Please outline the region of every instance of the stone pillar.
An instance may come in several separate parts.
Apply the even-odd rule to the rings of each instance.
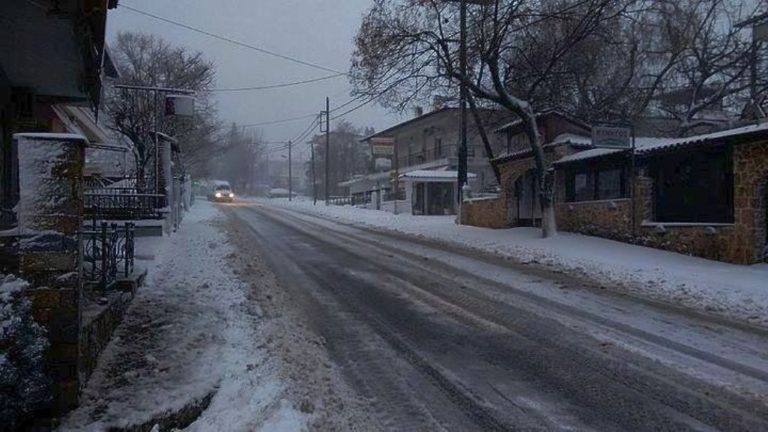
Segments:
[[[85,138],[75,135],[49,134],[16,134],[13,138],[18,149],[19,184],[20,198],[16,210],[20,240],[19,245],[20,274],[31,284],[27,293],[31,301],[34,318],[45,328],[50,345],[46,358],[46,369],[52,380],[52,415],[60,415],[77,406],[80,384],[78,369],[82,286],[80,262],[81,248],[79,233],[83,217],[83,174]]]
[[[653,221],[654,217],[653,179],[646,176],[644,172],[639,172],[635,179],[634,188],[634,236],[642,236],[642,224],[646,221]]]

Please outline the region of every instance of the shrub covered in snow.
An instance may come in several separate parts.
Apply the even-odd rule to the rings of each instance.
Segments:
[[[30,313],[30,302],[22,292],[28,286],[27,282],[12,275],[0,275],[0,425],[12,425],[19,421],[20,417],[33,411],[50,399],[47,379],[44,370],[44,355],[48,342],[44,334],[44,329],[35,322]]]

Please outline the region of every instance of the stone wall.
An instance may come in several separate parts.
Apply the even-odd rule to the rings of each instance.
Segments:
[[[120,322],[133,297],[133,292],[112,292],[108,297],[108,305],[92,305],[83,309],[83,324],[80,330],[80,381],[84,385],[95,368],[100,354],[106,347],[114,331]]]
[[[485,198],[463,201],[461,209],[461,223],[464,225],[469,225],[488,228],[503,228],[508,226],[506,222],[506,207],[502,198],[498,197],[496,198]]]
[[[728,246],[728,254],[733,262],[747,263],[754,262],[759,262],[765,259],[766,239],[768,227],[766,216],[768,209],[768,192],[767,188],[768,176],[768,140],[757,143],[736,145],[733,156],[734,170],[734,206],[735,210],[734,219],[735,231],[732,240]]]
[[[556,216],[559,229],[563,231],[579,232],[584,234],[624,241],[629,241],[632,237],[632,222],[631,218],[632,208],[631,199],[615,199],[613,200],[605,200],[567,203],[559,202],[556,206]]]

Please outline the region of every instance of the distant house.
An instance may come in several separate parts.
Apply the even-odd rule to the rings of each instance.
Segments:
[[[427,215],[436,214],[452,214],[456,212],[458,150],[460,141],[460,113],[458,108],[442,108],[415,117],[364,138],[362,142],[371,143],[378,138],[392,138],[396,146],[397,160],[392,159],[391,169],[387,169],[383,172],[351,179],[341,184],[357,202],[369,202],[373,208],[387,207],[381,202],[397,200],[402,201],[401,211]],[[468,120],[468,168],[470,185],[476,192],[493,189],[498,185],[476,125],[471,115]],[[489,132],[509,119],[509,114],[496,110],[483,109],[479,112]],[[493,141],[494,152],[501,151],[497,141]],[[395,166],[400,176],[396,183],[394,178]],[[394,184],[398,184],[398,191],[394,190]]]

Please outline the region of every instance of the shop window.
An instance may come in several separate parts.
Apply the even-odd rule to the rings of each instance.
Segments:
[[[566,201],[571,202],[618,199],[627,197],[626,184],[626,173],[624,169],[612,167],[608,168],[592,167],[580,170],[576,170],[566,174]]]
[[[715,151],[700,151],[657,159],[651,163],[655,192],[655,219],[659,222],[724,223],[732,223],[734,218],[733,201],[733,176],[730,150],[722,149]]]

